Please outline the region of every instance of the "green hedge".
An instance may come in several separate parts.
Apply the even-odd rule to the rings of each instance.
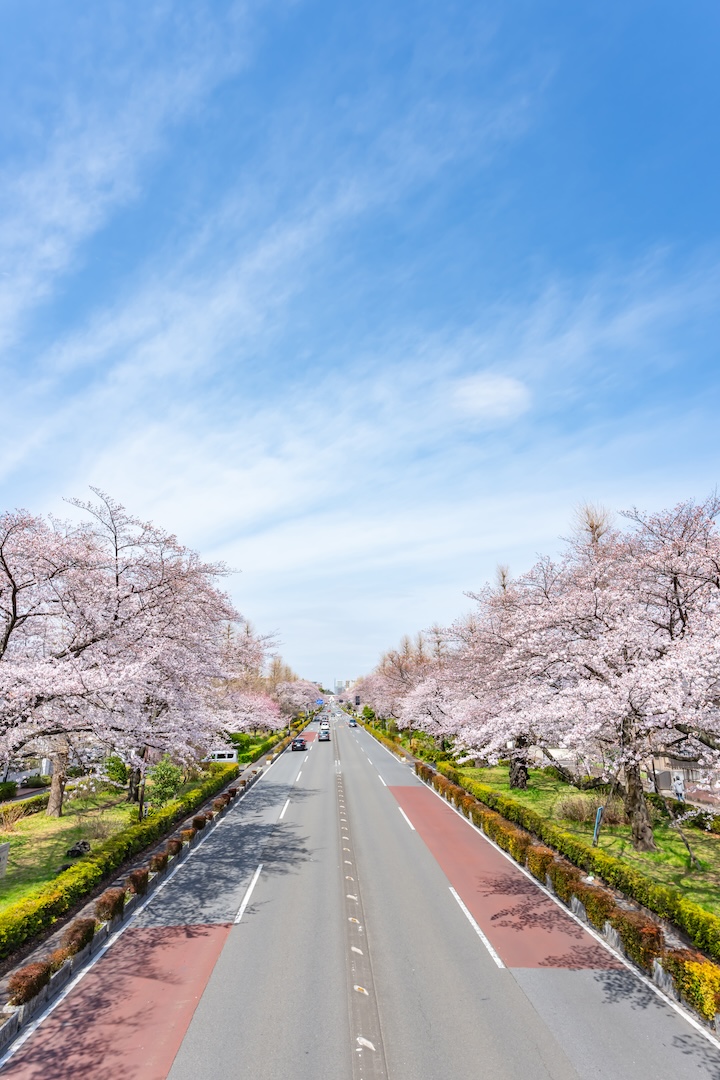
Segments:
[[[401,758],[406,758],[400,743],[392,738],[380,733],[370,722],[367,722],[361,718],[359,722],[375,739],[394,753]]]
[[[564,830],[537,812],[448,766],[440,764],[437,770],[449,780],[469,792],[481,802],[498,812],[501,816],[525,829],[561,854],[576,866],[599,877],[607,884],[615,888],[662,918],[666,918],[685,932],[693,943],[716,960],[720,960],[720,918],[692,901],[686,899],[677,888],[656,883],[646,875],[614,856],[592,846],[577,836]],[[422,775],[421,770],[433,771],[418,763],[417,772]]]
[[[199,787],[148,816],[142,822],[122,830],[98,846],[88,855],[84,857],[49,883],[39,886],[20,900],[10,905],[0,913],[0,960],[5,958],[36,935],[52,926],[56,921],[130,857],[142,851],[169,832],[177,822],[191,814],[210,797],[219,791],[238,775],[237,764],[215,767],[210,778]]]

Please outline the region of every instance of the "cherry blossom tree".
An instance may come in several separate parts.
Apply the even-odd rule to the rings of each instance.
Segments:
[[[511,752],[511,777],[522,785],[527,777],[526,749],[532,745],[551,757],[553,748],[569,749],[577,760],[599,764],[605,777],[623,785],[634,847],[648,851],[655,848],[641,773],[651,756],[679,743],[711,769],[720,757],[720,543],[716,522],[720,502],[715,496],[698,505],[688,502],[656,514],[626,513],[624,528],[611,527],[608,516],[590,509],[559,560],[541,558],[529,572],[513,580],[502,572],[496,585],[472,595],[476,610],[447,630],[445,653],[434,661],[412,664],[407,650],[400,650],[360,684],[384,715],[397,715],[402,722],[454,737],[459,748],[473,749],[494,760]]]
[[[295,718],[300,712],[310,712],[315,705],[318,694],[318,689],[317,685],[306,680],[298,679],[281,682],[275,687],[275,692],[279,706],[284,715]]]

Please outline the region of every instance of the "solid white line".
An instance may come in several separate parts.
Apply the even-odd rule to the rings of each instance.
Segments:
[[[485,947],[498,968],[505,968],[504,964],[483,932],[457,892],[453,887],[450,887],[450,891]]]
[[[385,781],[381,775],[379,773],[378,775],[380,780],[383,785],[387,787],[387,785]]]
[[[416,831],[413,825],[405,812],[401,807],[397,807],[412,831]]]
[[[257,883],[263,864],[259,864],[249,885],[237,914],[234,920],[234,924],[239,924],[250,900],[253,891]]]
[[[559,908],[595,939],[646,987],[652,991],[701,1034],[714,1046],[720,1050],[720,1040],[714,1037],[701,1022],[668,995],[636,967],[621,953],[612,947],[606,939],[590,924],[582,920],[553,893],[544,886],[524,867],[517,863],[510,854],[501,848],[469,819],[431,786],[420,781],[427,788],[460,818],[527,878]]]
[[[290,799],[288,798],[279,816],[278,820],[282,820],[287,810],[290,803]]]

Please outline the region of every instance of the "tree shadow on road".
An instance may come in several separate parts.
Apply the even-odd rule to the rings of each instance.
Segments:
[[[528,930],[543,930],[549,933],[561,932],[570,939],[582,939],[584,935],[582,928],[564,913],[551,899],[541,892],[533,882],[519,874],[484,874],[478,875],[478,893],[484,897],[511,897],[515,901],[491,914],[490,919],[495,925],[522,933]]]
[[[298,873],[303,864],[312,859],[315,853],[299,826],[267,818],[267,807],[279,807],[292,789],[277,786],[272,789],[258,789],[247,804],[223,818],[195,852],[180,867],[176,875],[134,921],[136,926],[204,924],[232,922],[238,909],[243,891],[258,865],[263,863],[263,873],[280,874]],[[315,794],[312,789],[293,789],[293,803],[305,801]]]

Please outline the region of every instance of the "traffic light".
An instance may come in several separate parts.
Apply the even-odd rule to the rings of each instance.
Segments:
[[[360,705],[361,699],[360,700],[360,695],[355,695],[355,705],[356,707]]]

